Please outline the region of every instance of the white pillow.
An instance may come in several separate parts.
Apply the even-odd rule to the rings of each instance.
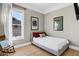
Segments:
[[[44,32],[43,34],[39,34],[40,37],[45,37],[45,36]]]

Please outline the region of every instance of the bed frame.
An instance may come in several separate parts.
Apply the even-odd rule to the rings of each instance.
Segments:
[[[33,42],[31,43],[49,52],[50,53],[58,56],[62,54],[69,46],[69,44],[65,45],[61,50],[57,51],[55,51],[46,47],[39,44],[35,42]],[[32,33],[33,37],[39,37],[39,34],[42,33],[43,33],[47,34],[44,32],[34,32]]]

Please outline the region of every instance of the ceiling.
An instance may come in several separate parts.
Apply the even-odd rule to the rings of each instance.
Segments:
[[[41,13],[45,14],[52,11],[57,10],[61,8],[67,7],[68,6],[72,4],[73,3],[19,3],[16,5],[19,5],[23,7],[31,9]]]

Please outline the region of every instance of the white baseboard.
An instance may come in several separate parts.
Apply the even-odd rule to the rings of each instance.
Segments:
[[[69,48],[79,51],[79,47],[71,45],[70,44]]]
[[[31,42],[27,42],[27,43],[20,44],[13,47],[18,48],[23,47],[31,44]]]

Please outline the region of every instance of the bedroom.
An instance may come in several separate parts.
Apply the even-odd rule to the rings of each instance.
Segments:
[[[66,51],[65,51],[63,55],[71,56],[76,55],[74,56],[79,56],[79,37],[78,35],[79,25],[78,21],[76,17],[74,5],[73,3],[46,3],[48,4],[42,3],[16,3],[12,4],[6,3],[7,4],[3,3],[0,3],[0,19],[1,17],[0,24],[0,35],[6,34],[4,35],[6,35],[8,39],[13,39],[9,41],[13,42],[12,41],[12,40],[14,41],[15,49],[16,52],[13,54],[12,55],[16,56],[17,54],[17,56],[21,55],[22,57],[22,55],[26,56],[31,55],[43,55],[41,56],[46,55],[52,55],[53,57],[53,54],[50,54],[50,53],[39,48],[34,45],[32,45],[34,46],[30,45],[32,41],[32,32],[37,32],[35,33],[41,32],[39,33],[44,32],[48,35],[48,36],[60,38],[67,39],[69,42],[69,49]],[[23,12],[19,14],[25,18],[21,18],[25,20],[19,22],[15,22],[19,24],[16,24],[14,22],[12,23],[11,17],[8,17],[13,15],[10,14],[11,10],[16,11],[14,10],[19,11]],[[57,17],[61,17],[59,16],[63,16],[62,30],[60,27],[59,30],[54,30],[54,22],[53,24],[54,20],[53,19]],[[16,27],[19,26],[17,27],[21,28],[19,32],[21,34],[13,35],[14,36],[16,37],[12,37],[12,29],[13,31],[14,29],[11,25],[15,26]],[[34,22],[34,26],[31,25],[33,25],[32,22],[33,19],[37,20]],[[17,35],[21,35],[22,33],[22,36],[18,36],[17,38]],[[48,6],[52,6],[54,8],[52,8]],[[20,18],[22,17],[18,16],[16,16]],[[32,51],[33,48],[33,50],[36,49],[35,51]],[[9,20],[6,19],[8,18]],[[24,23],[20,23],[21,22],[22,22]],[[39,51],[38,53],[36,52]],[[18,25],[16,26],[14,25]],[[22,25],[22,29],[21,27]],[[15,33],[17,33],[16,31]],[[55,8],[56,7],[58,8]],[[19,9],[21,10],[18,10]],[[23,25],[24,24],[24,27]],[[26,52],[28,53],[25,53]],[[33,54],[34,53],[36,54]]]

